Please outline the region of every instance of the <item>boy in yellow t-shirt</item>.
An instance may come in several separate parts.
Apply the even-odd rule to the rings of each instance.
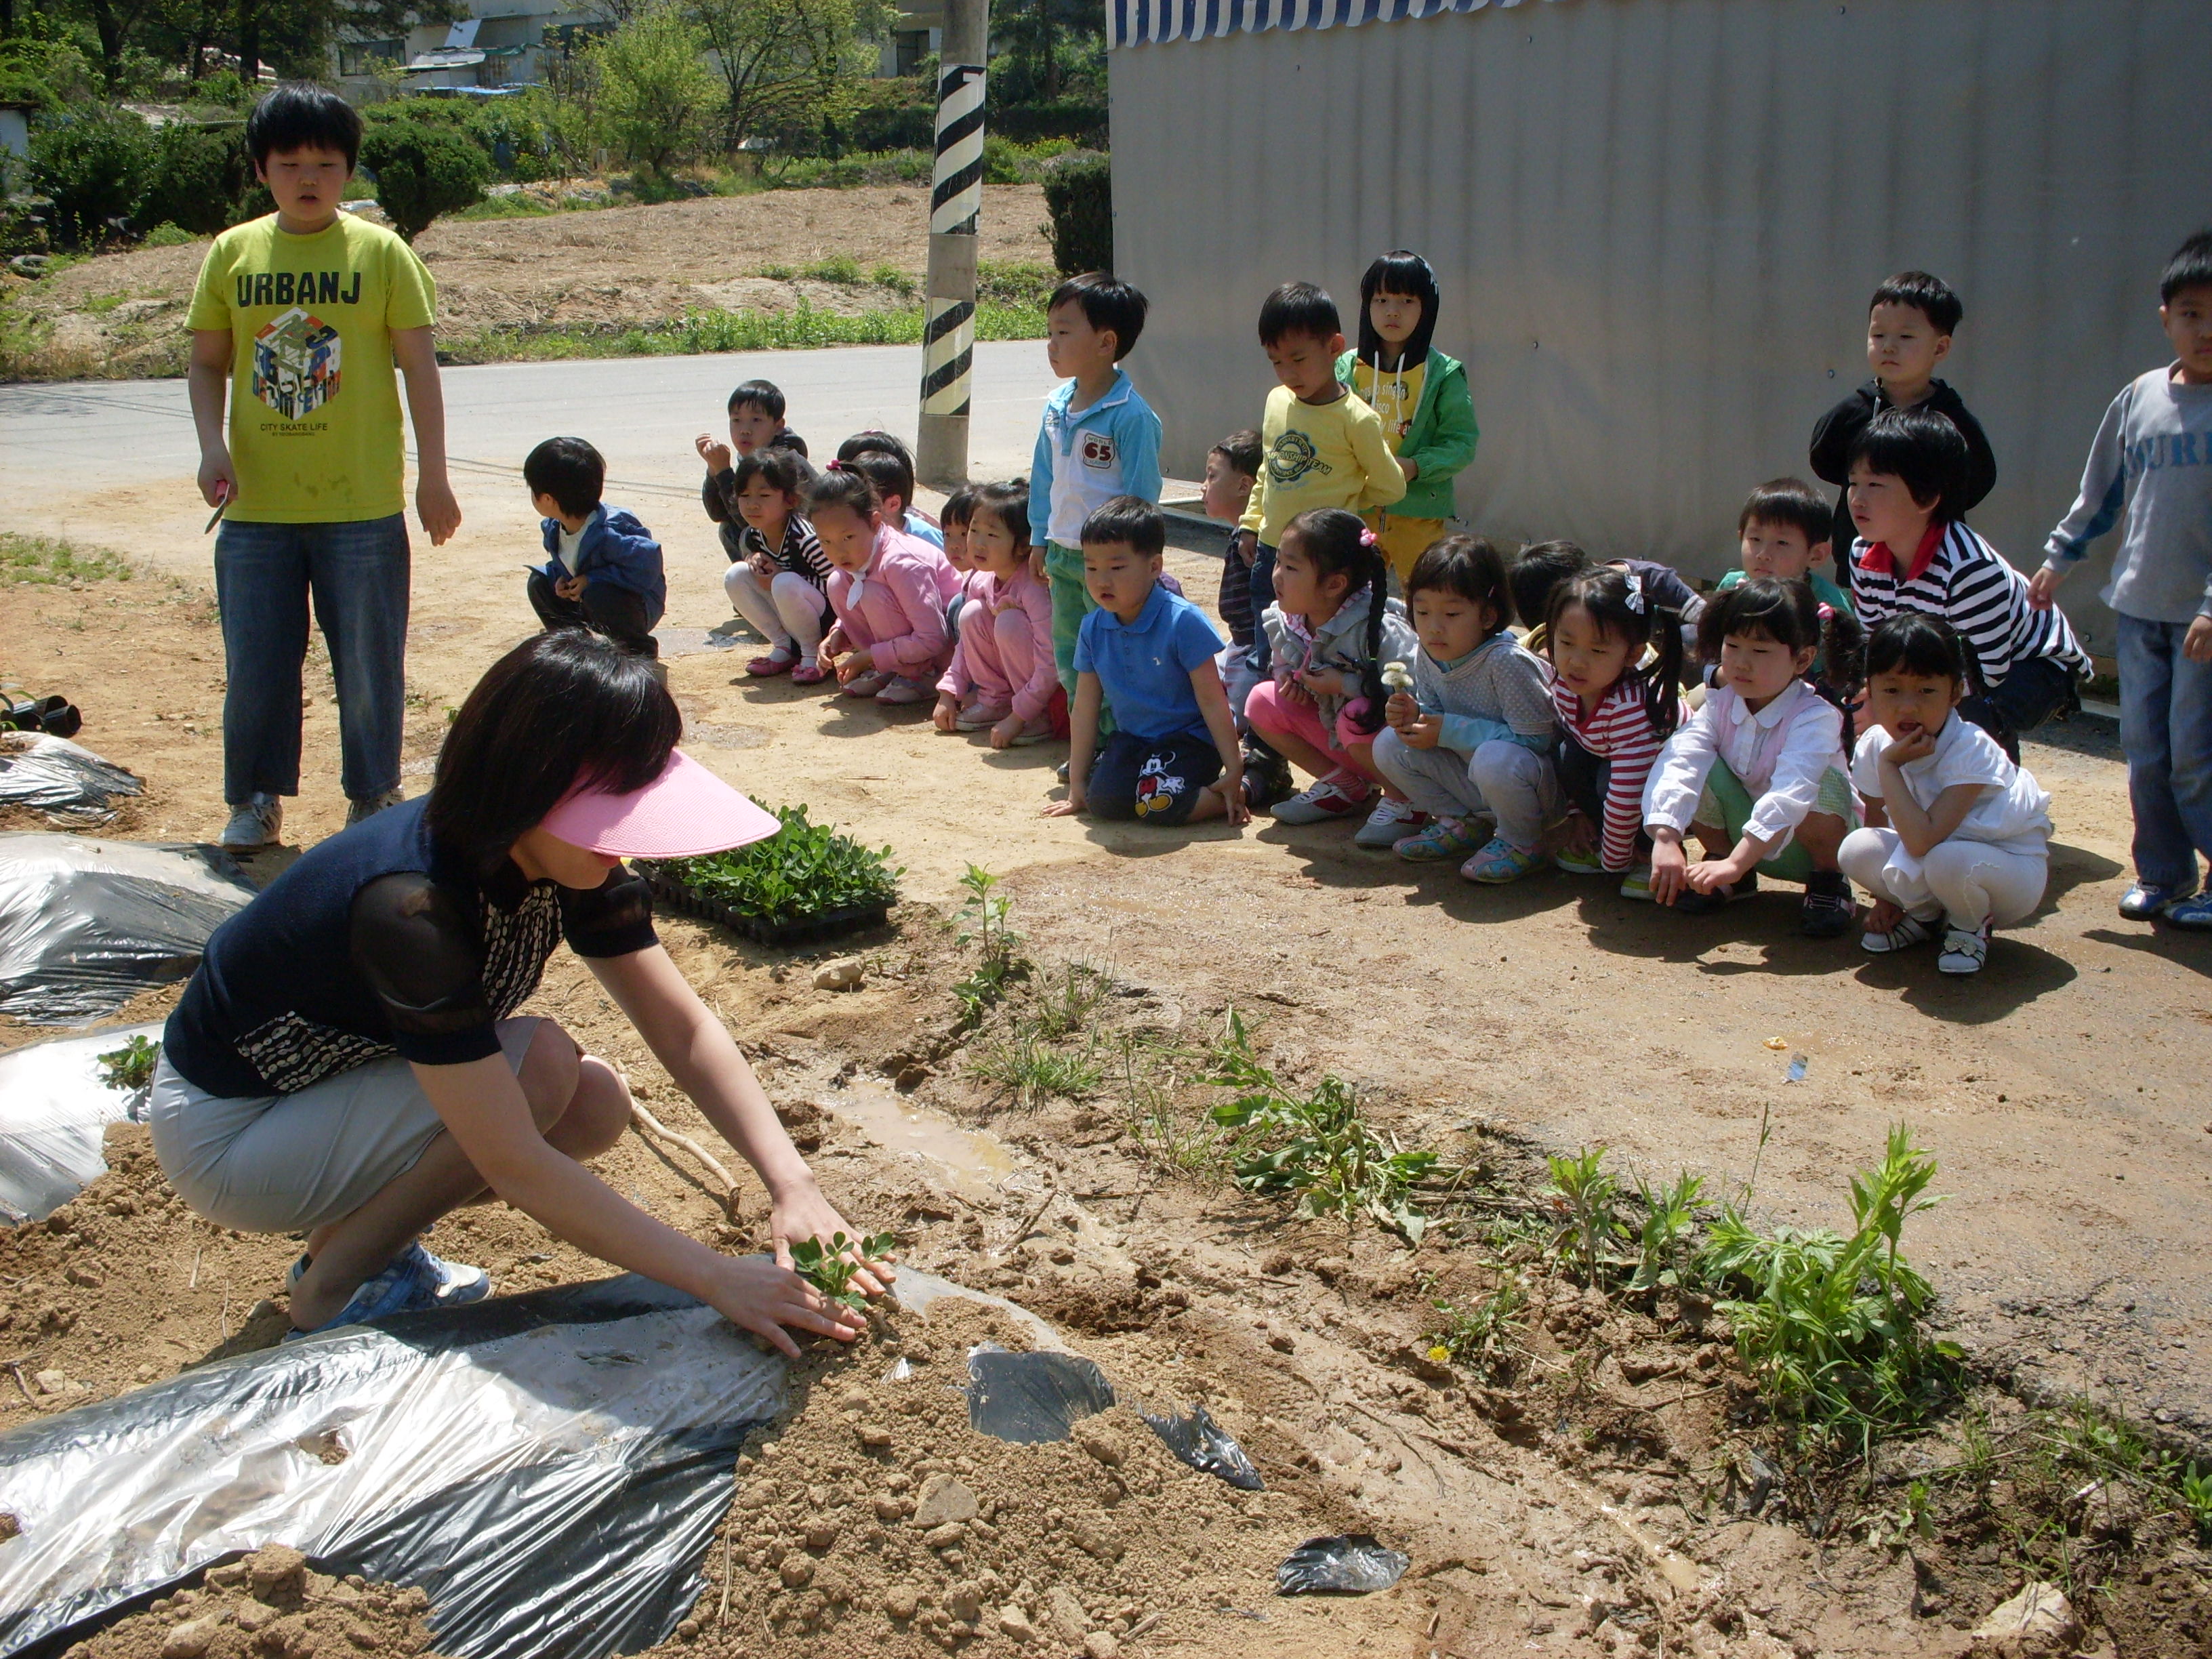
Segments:
[[[1357,513],[1391,505],[1403,497],[1407,483],[1376,412],[1336,379],[1335,362],[1345,347],[1337,307],[1328,292],[1310,283],[1291,283],[1276,289],[1262,305],[1259,337],[1281,384],[1269,394],[1261,428],[1263,465],[1235,542],[1236,554],[1250,569],[1253,615],[1261,617],[1274,599],[1273,582],[1276,547],[1283,527],[1303,511],[1332,506]],[[1251,667],[1262,676],[1269,671],[1268,638],[1261,628],[1251,649]]]
[[[340,97],[309,84],[286,83],[264,96],[246,124],[246,147],[278,210],[218,235],[204,262],[186,322],[193,335],[188,387],[201,450],[200,492],[225,517],[214,562],[227,659],[223,847],[248,851],[279,840],[283,798],[299,791],[301,689],[310,594],[330,651],[339,699],[343,784],[351,824],[398,800],[410,556],[403,507],[404,434],[394,366],[405,379],[418,451],[417,513],[434,546],[454,533],[461,515],[447,478],[443,406],[433,342],[434,284],[421,261],[397,234],[338,211],[359,149],[361,118]]]

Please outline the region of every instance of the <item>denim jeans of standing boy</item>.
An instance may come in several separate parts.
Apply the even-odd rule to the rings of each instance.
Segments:
[[[302,671],[308,639],[309,603],[328,646],[338,698],[343,792],[349,799],[370,799],[398,787],[404,716],[404,670],[410,593],[410,549],[403,515],[373,520],[306,525],[224,521],[215,550],[215,571],[228,678],[224,708],[224,799],[236,806],[257,793],[284,797],[298,793],[301,744]]]
[[[2198,854],[2212,859],[2212,664],[2191,662],[2182,653],[2188,624],[2146,621],[2121,613],[2118,617],[2122,744],[2128,767],[2134,824],[2133,855],[2139,880],[2180,894],[2195,890],[2199,881]]]

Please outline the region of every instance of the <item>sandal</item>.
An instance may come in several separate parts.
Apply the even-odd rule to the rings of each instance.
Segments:
[[[794,684],[811,685],[821,683],[829,677],[829,672],[817,662],[799,662],[791,671],[791,678]]]
[[[795,655],[787,654],[780,648],[766,655],[756,658],[748,662],[745,672],[750,676],[757,678],[769,678],[793,672],[798,660]]]

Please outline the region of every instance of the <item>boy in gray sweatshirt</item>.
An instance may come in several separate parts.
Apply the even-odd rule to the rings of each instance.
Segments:
[[[2103,600],[2117,613],[2123,744],[2129,767],[2136,878],[2120,902],[2121,915],[2135,921],[2162,916],[2177,927],[2212,930],[2212,895],[2203,891],[2198,856],[2212,857],[2212,229],[2195,234],[2176,252],[2162,276],[2160,318],[2176,361],[2134,380],[2112,402],[2093,444],[2078,498],[2048,540],[2045,563],[2031,582],[2031,602],[2045,607],[2091,543],[2125,520]]]

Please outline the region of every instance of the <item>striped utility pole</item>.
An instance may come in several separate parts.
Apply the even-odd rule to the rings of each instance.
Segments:
[[[923,359],[916,468],[921,483],[949,489],[967,483],[975,309],[977,289],[977,226],[982,194],[984,94],[988,45],[988,0],[947,0],[941,43],[935,154],[930,212]]]

